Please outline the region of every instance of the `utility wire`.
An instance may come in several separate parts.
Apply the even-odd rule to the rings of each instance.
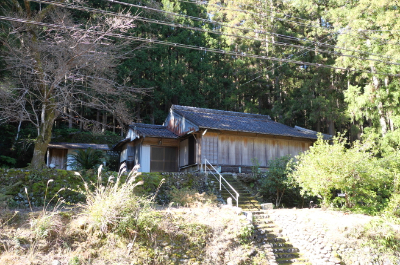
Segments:
[[[259,71],[255,74],[258,74],[265,71],[265,73],[262,73],[256,77],[244,83],[239,85],[238,87],[240,87],[252,82],[257,79],[268,73],[278,69],[279,68],[280,68],[287,64],[287,62],[276,67],[270,67],[270,69],[266,69],[266,72],[264,69],[260,71]],[[299,55],[295,55],[298,56],[303,56],[309,52],[307,51]],[[324,39],[328,38],[330,36],[325,36]],[[291,56],[288,56],[287,59],[290,59]]]
[[[231,8],[225,7],[221,5],[211,4],[205,1],[200,1],[202,2],[197,1],[183,0],[179,0],[177,1],[201,5],[213,6],[219,9],[222,9],[250,14],[261,17],[273,18],[280,21],[284,21],[293,23],[301,26],[313,28],[323,28],[320,26],[316,26],[291,20],[280,18],[281,17],[272,16],[260,13],[256,13],[251,11],[241,9]],[[274,11],[273,11],[271,12],[276,12]]]
[[[319,47],[323,46],[334,49],[359,53],[363,55],[369,55],[385,59],[389,59],[389,60],[393,59],[393,58],[369,52],[351,49],[343,47],[332,45],[326,42],[315,41],[304,38],[295,37],[276,33],[270,32],[260,29],[255,29],[228,25],[227,23],[211,21],[207,19],[184,15],[180,14],[157,9],[155,8],[148,8],[144,6],[127,3],[119,1],[109,0],[104,0],[111,2],[123,5],[130,6],[147,9],[158,12],[166,13],[172,15],[179,16],[215,24],[221,26],[244,31],[248,31],[256,33],[261,34],[269,35],[288,40],[295,41],[304,42],[308,42]],[[220,33],[217,31],[215,31],[214,34],[227,35],[227,33]],[[239,38],[244,37],[232,34],[232,36]],[[256,40],[267,42],[263,39],[257,39]],[[249,39],[255,39],[250,37],[245,37]],[[186,28],[182,24],[180,27]],[[36,1],[32,0],[30,1]]]
[[[144,22],[159,24],[173,27],[190,29],[191,30],[214,34],[240,38],[259,41],[269,43],[280,46],[296,48],[305,49],[309,51],[315,52],[319,52],[357,59],[362,60],[366,60],[373,61],[390,65],[400,65],[400,63],[393,62],[389,61],[384,61],[376,59],[370,58],[363,58],[348,54],[344,54],[336,51],[330,51],[299,45],[280,42],[275,42],[264,39],[261,39],[243,36],[239,36],[232,34],[223,33],[223,32],[188,26],[183,25],[181,24],[171,23],[159,20],[150,19],[138,16],[133,17],[127,14],[126,15],[94,8],[86,7],[79,6],[71,4],[65,4],[52,1],[44,0],[28,0],[30,1],[49,4],[53,5],[82,11],[99,13],[107,15],[122,17],[138,20]]]
[[[270,9],[266,8],[263,8],[252,5],[240,3],[242,4],[239,5],[244,6],[245,6],[256,9],[263,11],[266,11],[271,13],[274,12],[276,14],[280,14],[284,16],[285,17],[296,18],[294,19],[302,20],[309,23],[309,20],[302,18],[291,15],[285,13],[279,12],[271,8]],[[264,1],[257,1],[261,3],[267,3]],[[196,1],[192,1],[193,3]],[[326,28],[331,28],[329,27],[328,27]],[[232,2],[234,2],[233,0]],[[289,21],[288,19],[287,21]]]
[[[177,1],[190,3],[198,5],[209,5],[214,6],[220,9],[222,9],[234,11],[238,12],[249,13],[259,16],[272,17],[263,14],[251,12],[246,10],[240,9],[234,9],[218,5],[212,4],[210,4],[206,1],[197,1],[183,0],[179,0]],[[302,26],[309,27],[319,28],[325,31],[329,29],[319,26],[305,25],[304,23],[300,23],[291,21],[276,17],[273,17],[273,18],[281,21],[285,21],[297,24]],[[373,38],[365,37],[358,35],[355,36],[362,39],[372,39],[378,41],[382,43],[388,43],[391,41],[387,40],[383,40],[378,38]],[[354,37],[355,35],[354,34],[346,33],[346,31],[341,31],[343,32],[337,32],[337,34],[342,35],[346,34]],[[396,44],[396,45],[400,44],[400,42],[389,43],[391,44]]]
[[[373,74],[377,75],[392,76],[400,77],[400,74],[394,74],[379,72],[375,72],[366,70],[351,68],[336,67],[334,66],[322,64],[306,62],[289,59],[272,57],[253,54],[249,54],[242,52],[241,53],[237,52],[221,50],[217,49],[191,45],[187,45],[183,44],[144,38],[128,36],[121,34],[90,30],[73,27],[60,25],[41,22],[17,18],[2,16],[0,16],[0,20],[31,24],[41,26],[68,30],[84,32],[89,32],[95,34],[111,37],[119,38],[136,41],[145,42],[152,44],[159,44],[174,47],[180,48],[184,48],[206,52],[218,53],[223,54],[229,55],[237,57],[244,57],[282,62],[292,63],[300,65],[308,66],[321,67],[338,70],[344,71],[348,71]]]
[[[367,31],[374,32],[400,32],[400,30],[378,30],[362,29],[349,29],[349,30],[361,32],[369,32]]]
[[[152,8],[145,6],[128,3],[115,0],[103,0],[110,2],[122,5],[130,6],[133,7],[142,8],[146,10],[150,10],[171,15],[176,16],[187,18],[212,24],[229,28],[236,29],[244,31],[248,31],[261,34],[270,35],[276,36],[284,39],[293,40],[305,41],[305,39],[298,38],[291,36],[280,34],[269,32],[262,29],[257,29],[249,28],[234,26],[229,25],[228,23],[215,21],[208,19],[201,18],[177,13],[170,12],[154,8]],[[240,36],[235,35],[238,37]]]

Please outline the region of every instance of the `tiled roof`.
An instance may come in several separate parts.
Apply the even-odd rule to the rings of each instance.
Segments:
[[[103,144],[85,143],[49,143],[48,148],[59,149],[89,149],[87,148],[102,150],[111,150],[107,144]]]
[[[222,130],[233,131],[256,133],[270,135],[274,135],[294,137],[313,139],[317,139],[317,134],[306,131],[297,129],[274,121],[267,115],[252,114],[228,111],[217,110],[201,108],[173,105],[172,110],[198,126],[198,127],[203,128]]]
[[[166,126],[158,125],[137,123],[130,125],[131,128],[136,130],[141,136],[146,137],[151,137],[170,138],[174,138],[172,139],[178,138],[178,136],[172,132],[168,130]]]
[[[311,134],[315,135],[316,139],[317,138],[319,133],[316,131],[315,131],[308,129],[297,126],[294,127],[294,128],[300,131]],[[321,133],[322,137],[324,140],[328,140],[332,139],[332,135],[326,134]]]

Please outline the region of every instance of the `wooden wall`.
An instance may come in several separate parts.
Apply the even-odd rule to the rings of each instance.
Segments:
[[[179,145],[179,165],[180,167],[188,165],[188,150],[189,148],[188,144],[189,140],[188,139],[184,139],[186,140],[181,141]]]
[[[168,130],[172,131],[173,132],[177,135],[181,136],[185,135],[189,132],[193,131],[194,132],[198,131],[199,127],[185,118],[176,113],[172,111],[171,110],[165,121],[164,122],[164,126],[167,126]]]
[[[207,159],[210,163],[214,164],[218,164],[218,133],[208,132],[207,134],[202,137],[201,138],[201,159],[204,164],[204,159]]]
[[[59,149],[49,148],[48,151],[48,157],[47,166],[51,165],[49,164],[54,164],[56,169],[65,169],[66,167],[67,157],[68,149]]]
[[[275,138],[261,135],[249,134],[247,135],[243,134],[241,135],[229,133],[225,133],[207,132],[202,138],[202,144],[201,155],[203,163],[205,158],[211,163],[215,165],[226,165],[249,166],[253,165],[252,159],[257,158],[259,162],[260,166],[267,167],[270,160],[286,155],[296,155],[301,152],[308,150],[312,143],[311,140]]]

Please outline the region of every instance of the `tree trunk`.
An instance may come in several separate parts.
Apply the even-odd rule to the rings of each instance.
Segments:
[[[116,128],[115,120],[115,116],[113,111],[112,121],[113,125],[113,133],[115,133],[115,126]]]
[[[103,112],[103,119],[102,132],[104,133],[106,131],[107,123],[107,112]]]
[[[12,145],[12,148],[11,148],[13,151],[19,138],[20,131],[22,122],[22,120],[20,117],[19,124],[17,130],[17,134],[14,141]]]
[[[72,120],[73,111],[70,107],[68,110],[69,115],[68,120],[68,125],[69,123],[68,128],[71,129],[72,129],[73,125],[73,118]]]
[[[40,126],[39,134],[35,141],[34,153],[31,162],[30,167],[38,169],[46,167],[45,161],[45,157],[48,145],[51,140],[52,130],[53,124],[56,117],[56,114],[54,109],[49,108],[45,110],[44,117]]]
[[[381,133],[384,137],[387,132],[387,123],[385,118],[385,114],[383,109],[383,105],[381,101],[378,104],[377,109],[378,107],[379,120],[381,127]]]
[[[328,134],[331,135],[335,135],[335,130],[334,123],[333,119],[329,119],[331,120],[327,120],[328,130]]]

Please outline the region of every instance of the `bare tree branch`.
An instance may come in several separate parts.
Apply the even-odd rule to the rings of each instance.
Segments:
[[[56,8],[52,8],[50,13],[47,8],[37,13],[17,12],[23,16],[30,16],[37,21],[45,20],[66,27],[57,29],[11,22],[6,35],[1,41],[4,45],[5,51],[3,57],[7,65],[7,70],[12,74],[12,78],[7,82],[0,83],[0,122],[4,120],[28,121],[35,125],[38,132],[32,164],[40,164],[43,159],[44,153],[51,136],[51,129],[54,122],[57,117],[78,121],[84,121],[88,124],[98,124],[98,121],[91,121],[80,115],[79,111],[75,111],[83,106],[112,113],[121,124],[129,124],[134,116],[128,114],[126,102],[137,100],[137,95],[149,93],[150,89],[134,88],[116,82],[116,68],[121,58],[127,56],[126,48],[129,43],[116,41],[107,34],[124,32],[133,27],[134,18],[108,17],[96,17],[88,25],[78,25],[72,22],[71,14],[67,11]],[[85,30],[72,30],[77,27]],[[19,5],[18,10],[24,8]]]

